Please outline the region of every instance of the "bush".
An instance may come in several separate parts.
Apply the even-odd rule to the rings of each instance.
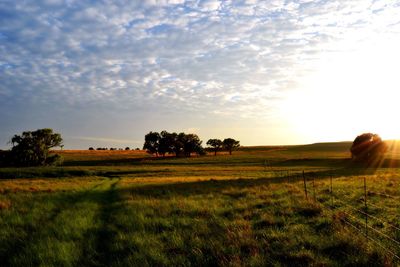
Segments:
[[[65,159],[61,156],[57,154],[53,155],[48,158],[48,161],[47,165],[52,166],[59,166],[63,164],[64,160]]]
[[[385,142],[383,142],[380,136],[376,134],[370,133],[365,133],[356,137],[350,149],[351,154],[353,159],[360,162],[370,162],[374,161],[382,156],[387,150],[387,146]]]

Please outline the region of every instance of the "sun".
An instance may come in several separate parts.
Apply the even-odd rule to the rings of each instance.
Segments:
[[[312,67],[313,71],[302,80],[300,87],[289,95],[283,106],[283,111],[294,131],[310,142],[319,141],[350,140],[360,133],[367,132],[373,132],[378,134],[384,139],[400,139],[400,125],[399,121],[400,109],[400,77],[397,72],[400,59],[400,54],[396,47],[400,47],[400,42],[372,42],[356,49],[350,49],[342,52],[321,54],[319,60]]]

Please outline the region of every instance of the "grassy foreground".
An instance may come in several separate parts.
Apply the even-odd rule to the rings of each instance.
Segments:
[[[348,167],[347,152],[344,148],[322,145],[318,147],[260,148],[245,149],[230,157],[225,155],[200,158],[151,160],[145,155],[135,157],[115,156],[110,162],[102,156],[70,155],[65,167],[51,168],[0,169],[0,220],[0,266],[311,266],[384,266],[396,264],[394,257],[345,225],[350,209],[344,204],[349,203],[362,210],[362,177],[367,177],[369,194],[368,201],[372,205],[367,212],[384,219],[389,224],[372,222],[370,226],[388,234],[394,234],[391,225],[397,224],[398,212],[397,201],[400,196],[397,168],[382,168],[368,171]],[[300,174],[304,169],[308,176],[309,200],[305,199],[302,180]],[[334,200],[329,193],[329,176],[333,176]],[[387,192],[385,197],[376,192]]]

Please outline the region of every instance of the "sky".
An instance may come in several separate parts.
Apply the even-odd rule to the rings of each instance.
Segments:
[[[50,127],[63,136],[65,149],[86,149],[90,147],[142,147],[145,134],[151,131],[172,131],[198,134],[204,143],[210,138],[236,138],[243,145],[278,145],[350,140],[364,132],[378,133],[385,139],[400,138],[399,116],[400,82],[400,1],[366,0],[262,0],[219,1],[215,0],[143,0],[139,1],[83,0],[1,0],[0,5],[0,148],[8,148],[10,137],[23,131]]]

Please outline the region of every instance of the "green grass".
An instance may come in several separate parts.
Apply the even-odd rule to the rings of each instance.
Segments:
[[[129,160],[114,161],[112,165],[98,165],[99,161],[94,155],[86,159],[80,155],[75,166],[40,168],[0,169],[0,227],[0,265],[9,266],[311,266],[389,266],[396,263],[392,257],[343,222],[350,220],[363,222],[363,216],[352,211],[348,204],[358,209],[363,209],[363,177],[367,177],[369,213],[385,220],[380,223],[370,220],[371,227],[391,236],[400,238],[400,234],[393,231],[392,225],[396,225],[399,212],[397,205],[400,195],[399,169],[393,168],[368,169],[352,168],[343,155],[347,152],[340,148],[319,145],[318,149],[307,147],[241,149],[232,156],[223,155],[187,159]],[[305,199],[301,172],[306,171],[309,200]],[[331,175],[333,179],[333,201],[329,190]],[[313,178],[317,202],[313,201]],[[382,239],[383,244],[389,246],[389,242]],[[392,248],[399,255],[400,250]]]

